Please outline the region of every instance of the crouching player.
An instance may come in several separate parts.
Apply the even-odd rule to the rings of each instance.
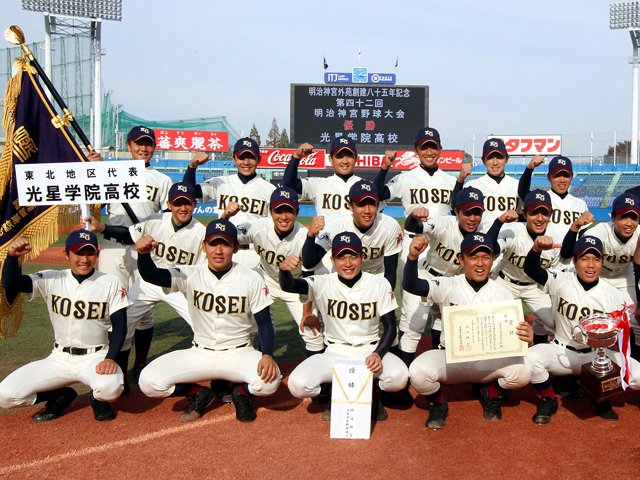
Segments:
[[[407,368],[402,360],[388,351],[396,335],[396,322],[394,312],[397,305],[391,285],[382,275],[362,272],[363,250],[360,238],[354,232],[342,232],[334,236],[331,247],[331,259],[335,269],[334,273],[303,278],[294,278],[291,272],[300,266],[300,258],[290,255],[280,265],[280,284],[283,290],[308,296],[316,304],[324,323],[324,336],[327,347],[324,353],[309,357],[296,367],[289,377],[288,385],[292,395],[298,398],[314,397],[320,394],[322,384],[332,382],[332,364],[338,360],[363,360],[378,382],[379,389],[390,392],[399,391],[406,385],[408,378]],[[386,420],[387,414],[380,401],[378,389],[374,388],[372,419],[380,421]],[[316,317],[306,317],[300,325],[321,329]],[[315,321],[313,325],[304,325],[308,320]],[[324,419],[331,418],[325,414]]]
[[[65,252],[70,268],[63,270],[47,270],[27,275],[22,274],[18,258],[30,252],[31,246],[27,240],[19,236],[10,244],[2,272],[2,283],[8,302],[12,303],[20,292],[29,293],[31,299],[41,297],[45,300],[54,332],[55,343],[52,353],[46,358],[27,364],[12,373],[0,383],[0,408],[27,406],[46,401],[44,412],[37,412],[32,418],[37,422],[57,419],[78,395],[69,385],[79,381],[91,388],[90,401],[96,421],[113,420],[116,416],[109,402],[116,400],[123,391],[123,373],[115,361],[124,341],[127,330],[126,310],[130,303],[125,289],[117,277],[99,272],[95,269],[98,259],[98,243],[96,235],[86,230],[72,232],[66,239]]]
[[[262,277],[256,272],[232,261],[239,248],[236,227],[226,219],[217,219],[208,224],[203,245],[208,264],[173,267],[168,269],[157,268],[150,254],[156,243],[151,236],[143,236],[136,243],[139,271],[144,280],[173,292],[182,291],[187,298],[194,331],[193,346],[189,349],[173,351],[154,360],[142,371],[139,382],[142,392],[150,397],[189,396],[189,406],[180,419],[186,421],[198,420],[215,396],[210,388],[201,386],[194,382],[224,380],[240,384],[232,391],[232,401],[236,409],[236,418],[240,421],[252,421],[256,418],[251,399],[252,395],[266,396],[275,393],[281,381],[281,374],[273,357],[274,329],[269,310],[272,300]],[[252,343],[256,323],[261,351],[254,350]]]
[[[433,429],[443,429],[448,412],[448,404],[440,384],[477,383],[490,383],[480,391],[484,402],[484,418],[496,421],[502,419],[501,402],[504,391],[521,388],[529,383],[531,375],[531,367],[525,358],[507,358],[473,361],[447,365],[444,349],[436,349],[425,352],[414,360],[409,369],[411,385],[421,394],[427,397],[429,405],[429,415],[426,422],[427,427]],[[425,236],[416,236],[412,241],[404,270],[403,289],[442,306],[478,304],[503,300],[513,300],[511,293],[489,277],[493,263],[494,240],[485,233],[468,234],[461,243],[458,259],[464,273],[451,277],[441,277],[429,280],[418,279],[417,258],[429,245]],[[531,344],[533,340],[533,329],[527,322],[521,321],[516,328],[516,334],[521,341]]]
[[[591,362],[596,354],[594,349],[579,343],[572,337],[572,330],[581,318],[597,313],[608,313],[623,309],[624,301],[623,293],[600,277],[603,266],[603,244],[600,239],[586,234],[575,243],[573,260],[575,272],[556,272],[552,270],[546,271],[539,265],[542,251],[557,247],[552,238],[547,236],[537,237],[525,260],[524,269],[525,273],[542,286],[550,294],[554,319],[555,337],[551,343],[536,345],[528,351],[528,357],[532,363],[533,368],[531,381],[540,396],[540,403],[532,419],[535,424],[547,424],[558,409],[558,400],[552,385],[552,376],[579,375],[583,364]],[[631,358],[629,387],[640,390],[640,364]],[[610,420],[617,420],[618,416],[608,400],[596,405],[600,417]],[[620,353],[609,352],[609,357],[619,365],[621,361]]]

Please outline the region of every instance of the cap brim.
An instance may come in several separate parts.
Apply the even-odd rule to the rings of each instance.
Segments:
[[[485,244],[478,244],[467,248],[464,252],[466,255],[470,255],[481,249],[483,249],[487,250],[492,254],[494,253],[493,248]]]
[[[90,242],[84,242],[79,244],[78,244],[68,247],[68,250],[74,253],[75,253],[81,250],[86,247],[91,247],[96,253],[98,250],[97,246]]]
[[[427,139],[422,139],[416,142],[415,145],[416,147],[421,146],[423,146],[429,143],[433,143],[439,149],[441,148],[441,144],[439,141],[429,138]]]
[[[282,201],[271,202],[270,207],[273,210],[285,206],[293,210],[294,211],[298,211],[299,209],[299,205],[289,200],[280,200]]]
[[[245,153],[249,152],[250,153],[254,156],[255,159],[258,159],[259,155],[259,152],[257,152],[254,150],[250,148],[246,148],[235,151],[234,152],[234,156],[238,156],[238,157]]]
[[[603,257],[603,252],[601,251],[596,247],[590,245],[585,247],[584,247],[574,253],[575,257],[579,258],[592,251],[592,252],[596,254],[600,257]]]
[[[341,152],[341,151],[346,150],[352,154],[354,158],[357,156],[357,152],[352,148],[347,146],[341,146],[337,148],[333,150],[332,149],[331,155],[334,156]]]
[[[207,244],[211,244],[214,240],[218,239],[222,239],[223,240],[228,244],[232,246],[235,245],[236,241],[233,237],[227,234],[223,233],[215,233],[208,235],[205,237],[205,241]]]
[[[360,255],[362,254],[362,250],[361,248],[345,245],[346,246],[342,246],[332,249],[332,256],[335,257],[339,256],[344,253],[349,252],[353,253],[355,255]]]
[[[140,135],[129,138],[131,139],[128,140],[136,142],[144,138],[148,138],[151,142],[155,144],[155,142],[154,138],[149,135],[145,134],[142,134]]]
[[[526,205],[524,209],[529,212],[534,211],[541,208],[546,210],[551,214],[553,209],[551,205],[543,203],[532,203],[534,204]]]
[[[552,176],[554,176],[558,174],[558,173],[565,172],[569,174],[571,177],[573,174],[573,172],[571,168],[565,167],[558,167],[551,170],[550,170],[549,174]]]
[[[461,211],[466,212],[473,209],[479,209],[483,211],[485,210],[484,205],[483,203],[473,201],[475,202],[469,202],[461,204],[458,207]]]
[[[492,149],[484,153],[483,154],[483,158],[486,158],[495,153],[498,153],[505,157],[509,155],[508,154],[506,151],[507,150],[496,149]]]
[[[624,215],[628,213],[633,213],[640,218],[640,210],[635,207],[627,206],[612,210],[614,216],[620,215]]]
[[[196,204],[196,198],[185,194],[178,194],[169,198],[169,202],[174,203],[177,199],[182,198],[184,198],[188,200],[194,205]]]
[[[376,202],[379,202],[379,196],[369,193],[364,193],[366,194],[361,194],[357,196],[353,199],[351,201],[357,205],[367,199],[370,199]]]

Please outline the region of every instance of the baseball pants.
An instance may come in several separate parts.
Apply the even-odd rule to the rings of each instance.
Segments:
[[[0,384],[0,408],[8,408],[34,405],[38,393],[48,391],[67,386],[79,382],[92,388],[94,399],[111,402],[117,399],[123,391],[123,374],[119,366],[116,374],[96,374],[96,367],[105,357],[106,349],[86,355],[73,355],[54,349],[48,357],[30,363],[16,370],[6,377]]]
[[[511,292],[515,299],[521,299],[532,311],[535,318],[533,326],[535,335],[546,335],[555,331],[551,300],[548,294],[544,293],[535,282],[530,285],[517,285],[497,275],[494,280]]]

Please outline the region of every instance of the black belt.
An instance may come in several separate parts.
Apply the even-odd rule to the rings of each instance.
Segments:
[[[68,347],[60,347],[60,345],[54,342],[54,348],[60,350],[64,353],[68,353],[72,355],[84,355],[97,352],[106,347],[103,346],[94,347],[90,348]]]
[[[529,286],[534,284],[536,282],[523,282],[512,279],[504,274],[502,271],[499,271],[498,274],[499,277],[504,279],[511,283],[512,283],[519,286]]]
[[[194,341],[192,341],[193,346],[194,346],[201,349],[213,351],[227,351],[235,349],[244,348],[250,345],[251,342],[247,342],[243,344],[239,345],[217,348],[219,347],[208,347],[201,345]]]
[[[131,242],[125,242],[127,241],[117,239],[109,235],[105,234],[104,233],[103,238],[104,240],[108,240],[124,245],[132,245],[135,243]]]
[[[250,249],[250,245],[246,244],[241,244],[239,247],[240,250],[248,250]]]
[[[416,233],[412,233],[408,232],[405,231],[405,232],[408,236],[409,238],[413,238],[417,235]]]
[[[440,277],[444,275],[444,274],[432,268],[429,268],[428,267],[427,272],[436,277]]]
[[[368,343],[354,344],[356,345],[342,342],[337,342],[326,339],[325,338],[326,343],[330,344],[331,345],[343,345],[347,346],[356,347],[374,345],[378,343],[378,340],[373,341]]]
[[[579,349],[569,345],[563,345],[562,343],[555,339],[553,339],[553,342],[558,345],[563,346],[564,346],[564,348],[568,349],[577,353],[584,354],[593,352],[593,348],[589,347],[583,349]]]

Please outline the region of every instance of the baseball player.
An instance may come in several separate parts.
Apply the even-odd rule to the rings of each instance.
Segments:
[[[428,252],[425,259],[419,258],[419,277],[425,279],[432,279],[460,274],[462,270],[457,255],[460,244],[466,236],[476,232],[480,224],[484,208],[484,198],[481,191],[472,187],[467,187],[460,191],[456,196],[455,216],[445,215],[432,217],[429,209],[422,207],[415,208],[405,220],[405,232],[409,232],[426,235],[432,248],[424,250]],[[422,333],[425,329],[427,320],[426,316],[413,316],[410,322],[408,317],[403,316],[399,322],[400,336],[399,345],[401,358],[409,365],[414,358]],[[438,305],[431,305],[431,311],[434,321],[431,328],[432,344],[433,348],[437,348],[440,343],[441,324],[440,311]],[[487,233],[493,239],[497,238],[501,224],[495,224],[496,228]],[[411,295],[419,300],[419,296]],[[496,243],[494,251],[498,248]]]
[[[602,241],[604,256],[601,277],[605,279],[622,293],[625,303],[629,305],[636,305],[636,299],[635,286],[632,262],[636,244],[640,236],[638,225],[640,217],[640,198],[630,193],[623,193],[613,200],[611,216],[612,220],[608,222],[602,222],[587,230],[587,234],[598,238]],[[569,257],[578,236],[584,233],[584,229],[576,234],[577,229],[572,226],[571,233],[566,236],[563,245],[562,253],[565,257]],[[640,342],[640,327],[634,318],[631,324],[635,335],[634,356],[639,356],[638,346]]]
[[[491,138],[484,142],[482,160],[487,170],[486,174],[469,182],[467,186],[477,188],[483,192],[485,199],[485,210],[480,228],[481,232],[489,229],[495,219],[508,210],[518,210],[518,181],[505,174],[504,170],[509,158],[504,141],[498,138]],[[460,176],[466,175],[467,171],[463,171]]]
[[[292,394],[298,398],[316,397],[321,391],[321,385],[332,380],[331,367],[336,360],[351,359],[364,360],[365,364],[378,380],[378,387],[384,391],[398,391],[406,385],[408,377],[407,368],[400,359],[387,351],[395,339],[396,331],[394,310],[397,306],[392,288],[388,281],[380,275],[375,275],[362,271],[364,260],[364,248],[358,235],[350,231],[342,231],[334,236],[331,246],[331,257],[335,273],[295,279],[291,272],[300,267],[300,258],[289,255],[280,265],[280,285],[284,291],[306,295],[314,301],[319,310],[324,323],[325,352],[308,358],[295,368],[289,377],[288,386]],[[387,419],[387,414],[376,393],[372,410],[372,419],[381,421]],[[317,320],[312,318],[314,328],[321,328]],[[306,319],[300,325],[305,326]]]
[[[334,169],[335,173],[328,177],[316,177],[298,178],[298,168],[300,159],[312,153],[314,147],[306,142],[300,145],[285,169],[283,176],[283,185],[293,189],[300,195],[302,200],[313,200],[317,216],[327,216],[339,213],[348,213],[348,194],[350,187],[362,179],[354,174],[354,169],[357,158],[356,146],[353,140],[347,137],[339,137],[333,140],[330,149],[329,160]]]
[[[44,410],[33,415],[32,419],[39,422],[57,419],[78,395],[69,385],[79,381],[91,388],[90,401],[96,421],[112,420],[117,416],[109,402],[116,400],[123,390],[123,373],[115,361],[125,339],[127,318],[126,309],[130,304],[124,287],[118,278],[96,271],[99,250],[96,235],[84,229],[70,233],[65,242],[65,254],[70,266],[65,270],[46,270],[28,275],[22,275],[19,257],[28,254],[32,248],[29,241],[19,236],[10,244],[2,272],[2,283],[8,302],[12,303],[20,292],[29,294],[31,299],[41,297],[45,300],[54,332],[55,343],[52,353],[44,359],[32,362],[13,372],[0,383],[0,408],[9,408],[46,402]]]
[[[260,148],[256,141],[248,137],[238,139],[234,146],[233,153],[233,160],[237,169],[237,174],[217,177],[213,177],[200,184],[196,184],[196,170],[198,166],[208,161],[210,157],[206,152],[199,152],[194,155],[183,177],[183,181],[192,184],[196,190],[197,198],[202,198],[203,202],[216,200],[218,210],[222,212],[231,201],[240,205],[240,212],[232,218],[232,223],[238,225],[252,219],[266,217],[269,211],[269,199],[275,188],[272,184],[260,177],[256,173],[260,158]],[[253,250],[250,245],[242,245],[240,252],[234,256],[234,261],[250,268],[257,268],[259,261],[259,257]]]
[[[558,247],[553,238],[546,236],[538,236],[525,260],[524,269],[526,274],[542,286],[545,292],[549,293],[552,303],[555,337],[551,343],[538,344],[530,348],[527,355],[533,366],[531,382],[540,396],[540,402],[532,419],[535,424],[548,424],[558,409],[558,400],[553,388],[552,376],[578,375],[584,363],[592,362],[596,354],[595,350],[580,343],[574,339],[572,331],[577,322],[584,317],[597,313],[608,313],[623,309],[624,301],[622,293],[599,276],[603,269],[604,250],[603,243],[599,238],[589,235],[585,235],[576,242],[572,261],[576,272],[545,270],[540,264],[542,251]],[[619,417],[608,400],[596,405],[599,415],[604,419],[615,420]],[[640,364],[631,358],[629,386],[634,389],[640,389]],[[607,352],[614,362],[620,364],[621,358],[618,352]]]
[[[278,282],[278,268],[287,256],[292,255],[301,256],[302,247],[307,237],[307,229],[296,220],[299,209],[298,195],[293,189],[286,187],[278,187],[272,194],[270,198],[270,216],[248,221],[237,226],[239,245],[252,244],[256,252],[260,257],[260,267],[259,271],[262,275],[273,299],[282,299],[293,318],[299,326],[304,317],[312,314],[311,302],[302,303],[299,296],[282,290]],[[324,348],[322,335],[307,327],[300,330],[308,356],[321,352]],[[223,213],[222,218],[230,218],[239,211],[239,205],[232,201]],[[302,276],[302,268],[298,268],[293,272],[296,277]]]
[[[464,179],[459,183],[450,175],[439,169],[438,162],[442,150],[441,139],[438,130],[428,127],[419,129],[415,136],[414,150],[420,162],[419,167],[397,175],[384,186],[386,176],[394,161],[397,152],[391,151],[385,152],[380,170],[374,182],[378,189],[382,200],[397,198],[401,200],[406,217],[417,208],[428,208],[431,216],[438,217],[448,215],[451,210],[453,197],[462,186]],[[406,325],[426,325],[431,305],[421,303],[419,298],[403,291],[403,299],[400,320],[400,331],[407,333]],[[404,260],[407,256],[410,243],[415,234],[408,231],[405,227],[400,258],[400,270],[404,269]],[[425,262],[428,251],[424,251],[421,261]],[[405,352],[414,353],[411,348]],[[402,351],[395,352],[402,356]],[[462,168],[470,168],[469,164]]]
[[[510,223],[502,228],[498,236],[498,242],[502,256],[495,273],[497,282],[510,291],[514,298],[521,299],[530,308],[534,315],[534,343],[546,343],[548,332],[553,332],[553,317],[551,309],[551,302],[548,294],[543,293],[540,287],[526,275],[523,269],[525,259],[536,237],[540,235],[551,236],[557,245],[563,241],[563,232],[557,226],[550,223],[553,210],[550,194],[540,189],[528,192],[524,199],[524,214],[525,222]],[[561,261],[559,249],[552,249],[544,252],[541,259],[543,268],[559,268]],[[517,214],[513,211],[513,219],[517,219]]]
[[[572,163],[569,158],[562,156],[555,156],[550,162],[548,168],[547,178],[551,186],[549,192],[553,209],[550,222],[558,226],[561,230],[562,235],[566,234],[573,222],[579,218],[582,213],[589,211],[585,201],[570,194],[569,191],[573,177]],[[520,198],[524,198],[530,189],[531,179],[535,168],[544,162],[544,158],[536,154],[525,169],[519,181],[519,194]]]
[[[168,176],[154,169],[151,165],[151,161],[155,148],[155,135],[154,130],[144,126],[135,126],[128,132],[126,145],[131,155],[131,159],[144,161],[145,167],[144,171],[147,187],[147,202],[130,203],[126,208],[121,204],[107,204],[107,211],[106,225],[119,227],[127,227],[144,220],[153,214],[160,212],[165,208],[169,190],[173,182]],[[125,287],[129,288],[137,277],[136,253],[132,243],[104,234],[102,244],[102,253],[98,267],[101,272],[117,276]],[[153,328],[135,331],[136,352],[142,354],[149,351],[153,333]],[[135,366],[132,371],[133,375],[137,377],[146,360],[142,356],[134,361]],[[147,313],[143,325],[153,324],[151,313]]]
[[[154,359],[141,373],[139,383],[142,392],[149,397],[189,396],[189,405],[180,420],[187,421],[197,420],[214,398],[212,390],[192,382],[219,379],[240,384],[232,391],[232,401],[235,407],[237,420],[246,422],[255,420],[256,416],[251,399],[252,395],[271,395],[277,390],[282,377],[273,356],[274,330],[269,308],[272,302],[268,289],[261,275],[233,261],[233,256],[239,249],[236,227],[227,219],[217,219],[208,224],[203,245],[207,260],[206,264],[182,266],[166,269],[157,267],[149,253],[158,245],[152,236],[142,236],[137,242],[139,272],[144,280],[171,291],[184,293],[187,298],[194,331],[193,346],[188,349],[173,351]],[[252,343],[256,325],[261,351],[255,350]]]
[[[411,385],[421,394],[425,396],[429,404],[429,414],[425,425],[432,429],[444,428],[448,410],[448,404],[440,383],[453,384],[469,382],[490,384],[479,390],[484,402],[483,415],[485,419],[496,421],[502,419],[501,400],[505,391],[519,388],[528,384],[531,376],[531,368],[525,358],[506,358],[447,364],[444,349],[434,349],[423,353],[414,360],[409,369]],[[412,241],[403,276],[403,288],[413,294],[425,297],[441,306],[478,304],[514,299],[510,292],[490,278],[494,254],[494,240],[484,233],[474,233],[466,236],[461,242],[458,260],[464,273],[459,275],[425,280],[418,278],[418,257],[429,243],[426,236],[417,236]],[[523,320],[515,329],[519,339],[529,344],[533,341],[532,327]]]
[[[352,213],[340,216],[325,223],[324,217],[318,215],[312,219],[303,248],[302,256],[305,269],[313,269],[331,248],[331,244],[336,235],[344,231],[349,231],[354,233],[360,238],[363,245],[364,262],[362,267],[365,272],[384,275],[394,289],[395,288],[398,260],[398,256],[401,250],[402,231],[397,221],[387,215],[378,212],[379,196],[375,186],[367,180],[360,180],[349,189],[349,206]]]
[[[88,218],[94,230],[127,243],[135,242],[144,235],[151,235],[157,243],[152,253],[153,260],[159,267],[166,268],[182,265],[192,265],[204,263],[206,259],[201,245],[205,235],[205,226],[193,217],[196,201],[194,188],[188,183],[181,182],[172,185],[169,191],[168,212],[155,214],[140,222],[127,228],[101,224],[92,217]],[[129,297],[133,304],[127,309],[128,329],[126,338],[118,359],[118,363],[125,373],[125,393],[129,390],[128,377],[126,373],[134,332],[144,331],[153,328],[153,317],[149,314],[156,304],[163,302],[173,307],[176,311],[190,326],[192,325],[185,296],[181,292],[167,293],[157,286],[138,278],[129,289]],[[143,351],[136,345],[136,357],[133,369],[140,372],[146,364],[151,342],[143,344]]]

